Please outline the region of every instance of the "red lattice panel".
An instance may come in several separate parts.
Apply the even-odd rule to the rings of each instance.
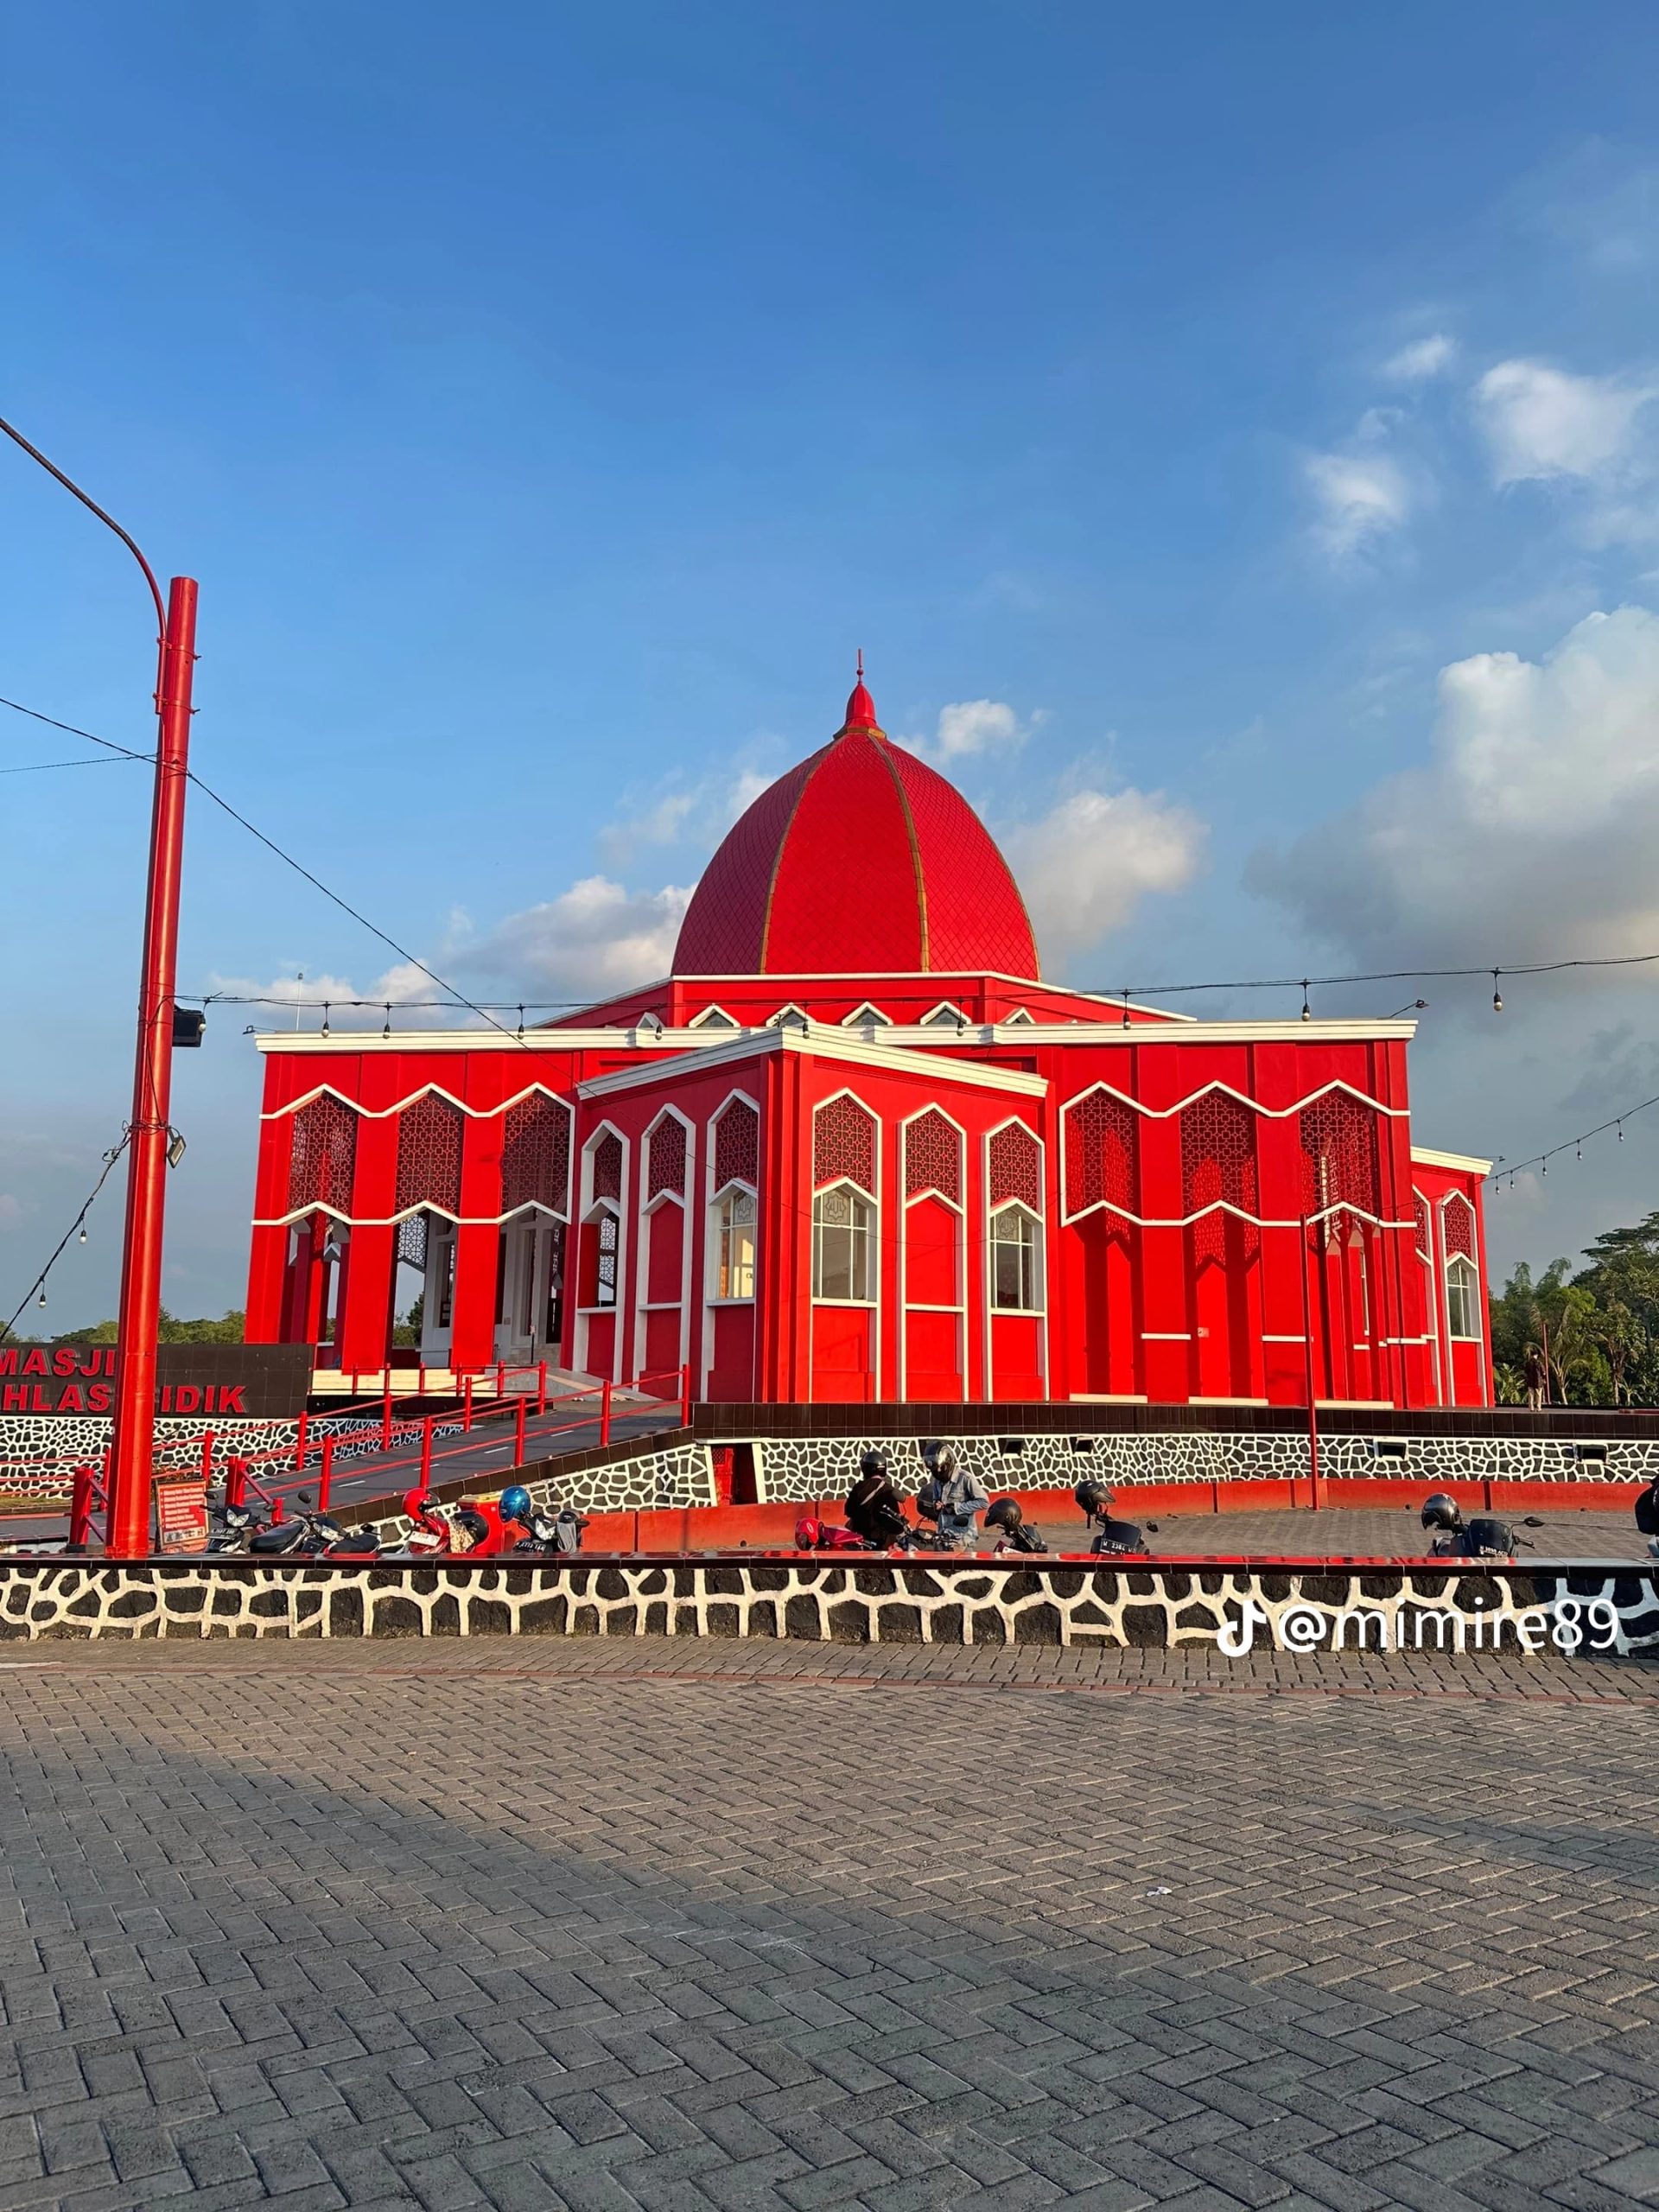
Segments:
[[[853,1097],[844,1094],[818,1108],[814,1120],[814,1188],[842,1179],[852,1181],[871,1196],[875,1195],[876,1119]]]
[[[572,1116],[569,1104],[535,1093],[508,1108],[505,1119],[502,1154],[502,1210],[505,1214],[534,1203],[567,1218]]]
[[[1376,1122],[1376,1110],[1345,1092],[1330,1092],[1303,1109],[1300,1121],[1303,1161],[1303,1209],[1311,1215],[1323,1214],[1334,1206],[1352,1209],[1376,1219],[1380,1214]],[[1329,1232],[1344,1234],[1351,1215],[1333,1216]]]
[[[1228,1215],[1218,1209],[1224,1205],[1251,1217],[1259,1215],[1255,1115],[1244,1103],[1224,1092],[1211,1092],[1187,1107],[1181,1117],[1183,1214],[1189,1217],[1211,1207],[1192,1227],[1194,1251],[1198,1261],[1225,1257]],[[1252,1220],[1240,1225],[1246,1254],[1254,1254],[1258,1243],[1257,1223]]]
[[[963,1147],[961,1132],[938,1109],[930,1109],[907,1125],[905,1135],[905,1188],[907,1199],[931,1189],[956,1205],[961,1204],[963,1182]]]
[[[1443,1211],[1444,1232],[1447,1257],[1464,1256],[1473,1262],[1476,1258],[1475,1218],[1472,1206],[1459,1194],[1454,1193],[1447,1199]]]
[[[753,1188],[758,1186],[759,1115],[745,1100],[730,1101],[721,1115],[715,1126],[715,1185],[717,1192],[734,1180],[741,1180]]]
[[[1039,1217],[1043,1211],[1042,1152],[1039,1141],[1021,1124],[1004,1126],[991,1136],[988,1146],[989,1203],[993,1211],[1009,1199],[1018,1199]]]
[[[429,1091],[405,1109],[399,1121],[395,1211],[418,1204],[429,1204],[454,1215],[460,1211],[463,1116],[460,1108]]]
[[[1139,1177],[1139,1116],[1123,1102],[1098,1090],[1074,1102],[1066,1110],[1066,1211],[1073,1216],[1101,1203],[1128,1213],[1135,1213]]]
[[[594,1148],[592,1158],[592,1192],[594,1199],[607,1198],[620,1202],[622,1192],[623,1148],[620,1137],[614,1133],[607,1131]]]
[[[686,1126],[671,1114],[658,1122],[651,1133],[648,1144],[647,1201],[667,1192],[683,1196],[686,1178],[688,1149]]]
[[[358,1116],[351,1108],[330,1096],[321,1096],[298,1109],[292,1118],[288,1210],[323,1205],[347,1213],[352,1205]]]
[[[1418,1258],[1427,1263],[1431,1262],[1433,1249],[1429,1204],[1421,1192],[1414,1191],[1413,1197],[1414,1227],[1414,1246]]]

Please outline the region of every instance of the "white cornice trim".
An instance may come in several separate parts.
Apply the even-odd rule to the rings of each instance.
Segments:
[[[887,1070],[965,1086],[1033,1096],[1046,1096],[1050,1084],[1041,1075],[963,1061],[942,1069],[918,1052],[853,1038],[837,1025],[811,1024],[805,1027],[759,1030],[703,1049],[698,1057],[698,1070],[741,1063],[779,1051],[840,1064]],[[579,1084],[576,1094],[583,1099],[598,1098],[660,1081],[665,1072],[660,1065],[617,1071]]]
[[[1483,1177],[1489,1173],[1494,1163],[1490,1160],[1413,1146],[1410,1155],[1413,1163],[1453,1172],[1467,1173]]]
[[[893,1025],[883,1036],[907,1048],[950,1052],[965,1047],[1104,1046],[1382,1041],[1408,1042],[1415,1035],[1416,1022],[1358,1020],[1205,1022],[1181,1016],[1166,1023],[1130,1025],[1101,1022],[971,1024],[963,1031],[918,1025]],[[315,1033],[286,1031],[257,1033],[253,1042],[261,1052],[363,1055],[411,1052],[637,1051],[653,1053],[728,1050],[734,1032],[686,1027],[662,1031],[613,1028],[527,1030],[521,1039],[515,1033],[467,1029],[334,1033],[326,1039]],[[813,1037],[847,1033],[840,1023],[810,1023]],[[743,1039],[773,1033],[759,1025],[734,1033]]]

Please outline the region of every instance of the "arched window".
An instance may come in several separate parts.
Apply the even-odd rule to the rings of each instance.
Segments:
[[[748,1301],[754,1298],[756,1245],[756,1199],[752,1192],[735,1186],[725,1192],[715,1203],[713,1245],[715,1281],[712,1295],[724,1301]]]
[[[1448,1258],[1446,1268],[1446,1294],[1449,1335],[1455,1340],[1478,1341],[1481,1336],[1478,1273],[1473,1261],[1459,1254]]]
[[[1021,1205],[1011,1204],[995,1213],[990,1220],[992,1303],[996,1310],[1029,1313],[1041,1311],[1043,1301],[1043,1234],[1040,1222]]]
[[[813,1297],[820,1300],[866,1304],[874,1303],[874,1206],[850,1184],[842,1183],[817,1193],[813,1201]]]
[[[289,1211],[325,1205],[346,1213],[352,1208],[358,1116],[346,1103],[326,1093],[309,1101],[291,1116]]]
[[[614,1213],[602,1209],[593,1224],[596,1250],[596,1266],[592,1303],[601,1307],[613,1307],[617,1301],[620,1224]]]

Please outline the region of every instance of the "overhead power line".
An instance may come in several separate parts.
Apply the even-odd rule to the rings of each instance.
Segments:
[[[54,1266],[79,1230],[81,1243],[86,1241],[85,1223],[92,1205],[130,1139],[130,1130],[104,1155],[102,1170],[92,1189],[41,1271],[31,1284],[8,1322],[0,1330],[0,1343],[10,1336],[19,1318],[38,1294],[41,1305],[45,1305],[45,1287]]]
[[[1610,1131],[1616,1132],[1618,1141],[1623,1141],[1624,1123],[1659,1105],[1658,1094],[1588,1129],[1585,1130],[1524,1160],[1512,1162],[1504,1160],[1496,1163],[1487,1179],[1497,1185],[1506,1180],[1513,1189],[1516,1175],[1535,1166],[1547,1177],[1548,1162],[1572,1151],[1576,1159],[1581,1159],[1583,1144]]]

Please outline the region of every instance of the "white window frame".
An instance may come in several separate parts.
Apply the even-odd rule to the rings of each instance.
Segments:
[[[840,1025],[849,1028],[890,1027],[895,1026],[892,1018],[867,1000],[859,1007],[843,1017]]]
[[[756,1304],[759,1268],[759,1216],[758,1192],[746,1181],[733,1179],[715,1194],[709,1209],[707,1301],[712,1306],[751,1306]],[[748,1224],[750,1288],[746,1292],[722,1292],[719,1287],[726,1257],[728,1242],[738,1226],[727,1218],[728,1211],[737,1200],[747,1200],[752,1211]]]
[[[874,1310],[879,1306],[880,1271],[878,1205],[874,1199],[852,1179],[842,1177],[814,1192],[812,1203],[810,1260],[812,1302],[816,1305]],[[865,1295],[838,1296],[823,1292],[819,1287],[822,1277],[820,1239],[825,1225],[819,1220],[819,1208],[823,1200],[845,1193],[855,1208],[863,1207],[867,1217],[861,1224],[855,1219],[845,1230],[850,1239],[861,1238],[864,1270],[868,1287]],[[855,1243],[849,1250],[849,1259],[858,1248]]]
[[[741,1087],[733,1087],[706,1117],[702,1130],[703,1189],[702,1215],[704,1253],[702,1278],[703,1295],[701,1325],[701,1374],[698,1395],[706,1400],[715,1364],[715,1313],[722,1306],[748,1306],[754,1313],[750,1395],[758,1392],[760,1269],[759,1179],[763,1171],[766,1123],[759,1098]],[[718,1201],[728,1192],[739,1189],[749,1192],[756,1205],[755,1298],[748,1300],[724,1300],[713,1294],[717,1277],[716,1211]],[[714,1183],[720,1126],[725,1116],[735,1105],[741,1105],[755,1117],[757,1181],[743,1177],[730,1177],[716,1189]]]
[[[743,1026],[723,1007],[718,1005],[711,1005],[705,1007],[691,1019],[687,1027],[693,1029],[709,1027],[738,1031]]]
[[[1022,1200],[1008,1198],[989,1212],[988,1243],[988,1290],[992,1313],[1043,1319],[1046,1316],[1046,1262],[1045,1223]],[[1029,1304],[1003,1304],[997,1297],[997,1252],[1000,1246],[1013,1241],[998,1236],[996,1225],[1010,1214],[1019,1219],[1030,1232],[1031,1268],[1033,1279],[1034,1300]]]
[[[1447,1334],[1451,1343],[1483,1343],[1479,1297],[1479,1271],[1475,1262],[1464,1254],[1449,1254],[1446,1264],[1446,1304]],[[1455,1315],[1454,1282],[1467,1295],[1469,1327],[1459,1328]]]
[[[612,1381],[621,1382],[627,1344],[626,1287],[629,1258],[626,1208],[632,1183],[633,1145],[617,1124],[605,1119],[590,1134],[582,1147],[580,1237],[596,1235],[602,1218],[607,1216],[614,1222],[617,1238],[615,1299],[611,1302],[576,1303],[574,1357],[580,1370],[591,1371],[588,1348],[591,1322],[596,1318],[613,1318]],[[596,1152],[607,1137],[616,1137],[621,1147],[620,1193],[619,1198],[594,1198],[594,1174]],[[573,1255],[575,1270],[573,1287],[579,1300],[585,1276],[585,1250],[580,1244]]]

